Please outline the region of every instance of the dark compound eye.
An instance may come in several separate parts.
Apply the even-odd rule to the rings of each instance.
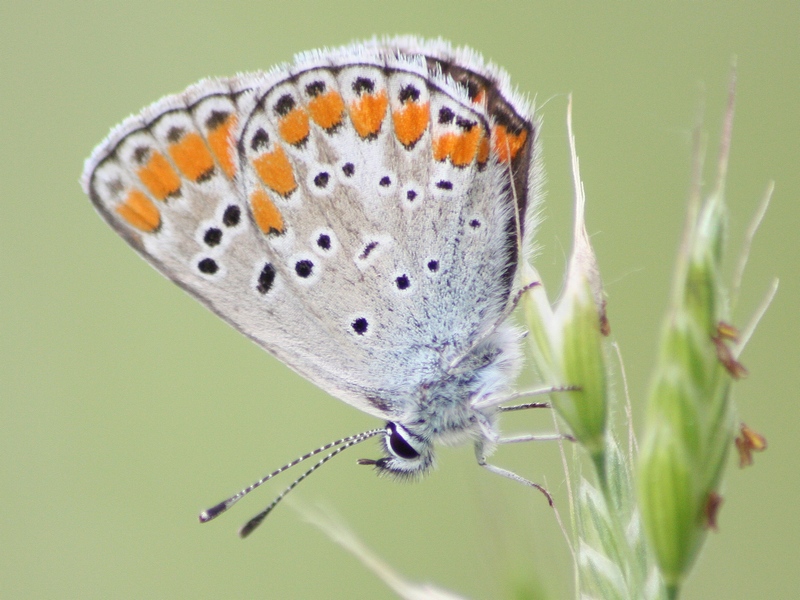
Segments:
[[[387,428],[389,432],[388,439],[389,450],[398,457],[408,460],[412,460],[418,458],[420,455],[406,440],[398,430],[396,425],[394,423],[390,423]]]

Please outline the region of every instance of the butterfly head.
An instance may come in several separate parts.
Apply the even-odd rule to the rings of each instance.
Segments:
[[[382,441],[385,456],[379,459],[359,459],[358,464],[373,466],[382,475],[387,475],[402,479],[420,477],[433,467],[434,461],[432,443],[428,440],[411,432],[401,424],[394,422],[388,422],[385,428],[385,434]]]

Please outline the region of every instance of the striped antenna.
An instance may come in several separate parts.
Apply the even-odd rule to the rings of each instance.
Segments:
[[[284,497],[302,481],[326,462],[344,450],[379,434],[387,432],[383,427],[343,438],[320,447],[290,462],[255,482],[234,495],[212,507],[200,513],[199,519],[202,524],[215,518],[227,510],[246,495],[279,474],[316,455],[335,447],[335,449],[328,454],[299,477],[279,495],[275,499],[269,506],[245,524],[239,532],[240,537],[244,538],[252,532]]]

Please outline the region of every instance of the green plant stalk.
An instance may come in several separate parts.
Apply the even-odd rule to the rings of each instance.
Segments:
[[[734,88],[732,81],[718,167],[716,187],[701,204],[700,179],[701,151],[695,153],[695,173],[686,229],[676,268],[671,305],[662,332],[659,355],[649,394],[645,434],[638,469],[638,490],[644,526],[670,598],[677,598],[682,584],[696,559],[709,529],[714,524],[721,477],[734,435],[734,409],[731,397],[731,382],[743,372],[730,349],[728,289],[722,281],[721,265],[724,248],[726,216],[724,185],[732,124]]]
[[[577,592],[579,597],[613,599],[662,599],[666,597],[654,566],[655,562],[645,542],[638,510],[634,501],[632,466],[618,446],[615,435],[609,429],[609,379],[605,335],[605,301],[597,264],[584,223],[584,198],[570,121],[568,117],[575,188],[575,219],[573,247],[563,297],[554,310],[550,307],[543,284],[532,288],[524,303],[533,367],[554,385],[576,388],[551,394],[553,408],[576,441],[575,464],[580,465],[580,456],[585,451],[593,465],[598,487],[580,475],[580,467],[576,468],[570,487],[577,492],[571,502],[575,541]]]

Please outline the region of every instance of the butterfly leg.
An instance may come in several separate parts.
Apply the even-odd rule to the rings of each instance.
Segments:
[[[497,440],[497,444],[525,443],[526,442],[551,441],[564,440],[571,441],[575,441],[575,438],[569,434],[558,434],[546,434],[542,435],[530,434],[523,434],[501,438]]]
[[[562,392],[575,391],[580,391],[580,386],[570,385],[556,385],[552,386],[548,386],[523,390],[498,399],[494,404],[501,404],[521,398]],[[518,410],[524,408],[545,407],[549,407],[549,403],[530,403],[516,406],[502,407],[499,409],[503,411]]]
[[[541,387],[514,393],[507,396],[488,396],[474,400],[471,407],[479,410],[483,408],[487,408],[522,398],[527,398],[531,396],[543,396],[547,394],[554,394],[560,392],[572,392],[581,389],[575,386],[563,385],[552,385],[554,386]],[[550,408],[550,402],[528,402],[524,404],[517,404],[513,406],[501,406],[497,409],[503,412],[509,412],[513,410],[523,410],[527,408]]]
[[[476,451],[476,456],[478,464],[491,472],[502,476],[538,490],[545,496],[550,506],[554,506],[553,498],[547,490],[541,485],[525,478],[513,472],[494,465],[487,462],[484,449],[484,443],[478,442],[475,447]],[[504,440],[499,440],[499,443],[504,443]]]
[[[533,396],[543,395],[568,391],[577,391],[581,388],[577,386],[545,386],[547,387],[536,388],[525,390],[508,395],[499,397],[495,396],[489,396],[477,399],[472,404],[473,408],[480,409],[498,405],[522,398]],[[551,408],[550,404],[546,402],[534,402],[510,406],[502,406],[497,409],[502,412],[507,412],[532,408]]]

